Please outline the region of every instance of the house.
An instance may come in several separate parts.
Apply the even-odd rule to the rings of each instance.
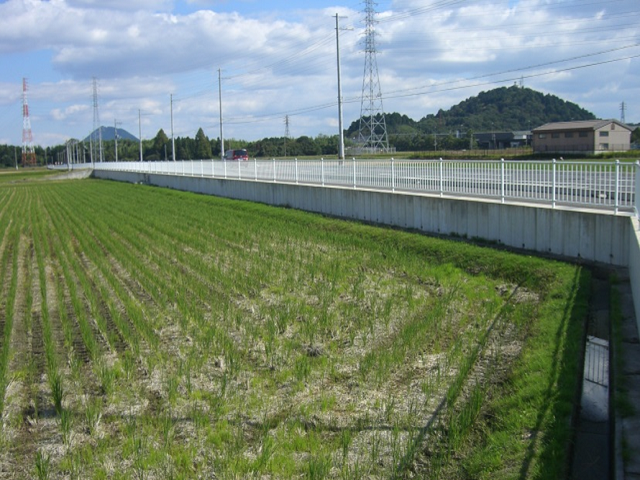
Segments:
[[[529,145],[531,142],[531,132],[525,131],[498,131],[494,132],[481,132],[473,135],[475,141],[478,148],[483,149],[494,149],[517,148]]]
[[[576,121],[549,123],[534,129],[532,143],[534,152],[573,153],[595,153],[628,151],[630,147],[630,141],[632,129],[628,126],[616,120],[591,120],[587,121]]]

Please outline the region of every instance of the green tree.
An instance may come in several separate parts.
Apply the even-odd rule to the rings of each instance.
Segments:
[[[307,136],[301,136],[294,142],[299,149],[301,155],[311,156],[320,154],[320,148],[318,147],[313,139]]]
[[[165,133],[162,128],[161,128],[153,140],[152,149],[152,153],[156,155],[158,159],[164,159],[166,151],[165,148],[168,148],[169,139]]]
[[[196,159],[211,159],[212,157],[211,145],[209,140],[201,127],[196,134],[195,143],[195,153]]]

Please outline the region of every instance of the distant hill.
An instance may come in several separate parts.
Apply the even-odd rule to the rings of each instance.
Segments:
[[[510,131],[529,130],[550,122],[576,120],[592,120],[596,118],[594,114],[571,102],[566,101],[556,96],[517,86],[498,88],[478,94],[463,101],[447,110],[441,110],[434,114],[429,114],[417,121],[398,113],[384,114],[388,135],[401,134],[426,134],[462,131],[484,132],[493,131]],[[357,135],[360,121],[354,121],[346,132],[349,137]]]
[[[101,126],[100,129],[103,141],[112,141],[115,139],[116,131],[115,127],[107,127]],[[118,140],[129,140],[133,141],[138,142],[138,138],[131,134],[127,131],[123,129],[118,128],[117,130]],[[98,129],[96,129],[84,139],[84,142],[89,142],[92,135],[94,139],[99,139]]]

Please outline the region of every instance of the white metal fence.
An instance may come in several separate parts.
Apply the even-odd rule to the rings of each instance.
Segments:
[[[479,197],[497,199],[503,202],[528,202],[593,208],[638,215],[640,195],[640,162],[517,161],[507,160],[487,161],[449,160],[345,160],[254,160],[246,162],[228,162],[217,160],[126,162],[72,165],[73,168],[94,168],[98,170],[127,171],[158,174],[238,179],[267,182],[305,184],[432,194],[444,196]]]

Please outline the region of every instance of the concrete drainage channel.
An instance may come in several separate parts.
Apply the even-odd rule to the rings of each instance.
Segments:
[[[571,472],[571,479],[590,480],[640,480],[640,411],[622,417],[616,406],[616,382],[622,382],[626,387],[629,403],[640,407],[640,348],[629,282],[626,271],[616,271],[620,281],[614,286],[618,293],[622,317],[621,333],[622,343],[618,345],[612,340],[611,287],[608,276],[610,272],[594,270],[590,315],[585,338],[583,375],[579,406],[575,419],[575,434]],[[622,362],[616,361],[619,356]],[[616,364],[622,368],[616,369]]]
[[[609,280],[600,278],[599,272],[595,271],[591,296],[590,314],[584,351],[584,360],[582,386],[578,411],[575,421],[575,437],[572,470],[572,478],[586,480],[603,480],[611,477],[611,438],[609,372],[610,306],[611,302]]]
[[[620,299],[620,311],[621,323],[619,329],[620,341],[612,344],[620,343],[619,348],[614,349],[613,358],[615,374],[613,378],[616,392],[622,391],[622,397],[615,399],[616,407],[614,413],[614,466],[615,480],[640,480],[640,346],[638,324],[632,299],[633,295],[630,282],[626,280],[617,284],[617,289]]]

